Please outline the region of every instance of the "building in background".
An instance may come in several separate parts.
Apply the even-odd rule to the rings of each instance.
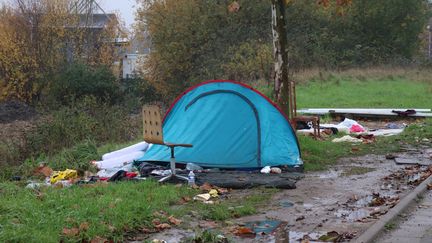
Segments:
[[[147,33],[143,33],[141,34],[137,34],[132,37],[129,43],[129,48],[127,48],[127,52],[124,53],[122,57],[122,75],[121,75],[123,79],[134,78],[142,74],[146,70],[142,70],[143,65],[147,57],[151,50],[150,39]]]

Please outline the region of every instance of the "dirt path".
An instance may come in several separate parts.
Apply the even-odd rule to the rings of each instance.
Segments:
[[[318,242],[319,237],[339,237],[345,241],[354,238],[371,226],[380,216],[386,213],[389,208],[393,206],[415,186],[418,172],[428,167],[416,167],[396,164],[394,160],[386,159],[384,155],[368,155],[360,157],[343,159],[328,172],[319,172],[307,173],[304,179],[297,182],[297,190],[284,190],[278,193],[270,200],[267,208],[260,210],[261,214],[254,215],[233,220],[231,225],[224,225],[216,230],[221,231],[235,242],[299,242],[303,239],[308,239],[312,242]],[[181,242],[183,237],[192,235],[197,224],[192,223],[182,229],[175,229],[159,233],[151,237],[151,239],[160,239],[169,242]],[[235,236],[231,233],[239,226],[245,226],[254,229],[257,233],[256,237],[251,238]],[[414,159],[422,159],[426,156],[424,151],[410,149],[408,153],[398,155]]]

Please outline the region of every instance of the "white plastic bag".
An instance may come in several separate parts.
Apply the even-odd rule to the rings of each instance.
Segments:
[[[125,148],[119,150],[104,154],[102,157],[102,160],[108,160],[114,158],[116,158],[122,156],[127,155],[133,152],[143,151],[145,152],[149,148],[149,144],[145,142],[142,142],[135,144]]]
[[[133,152],[128,154],[113,158],[106,160],[98,161],[94,163],[99,169],[110,169],[118,167],[121,167],[143,156],[145,153],[141,151],[136,151],[138,152]]]

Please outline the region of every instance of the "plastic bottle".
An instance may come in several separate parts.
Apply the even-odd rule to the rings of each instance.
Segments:
[[[188,185],[191,186],[195,185],[195,175],[192,170],[191,170],[188,175]]]

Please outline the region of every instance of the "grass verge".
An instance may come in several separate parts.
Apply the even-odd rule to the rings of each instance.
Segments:
[[[154,213],[162,210],[176,217],[181,217],[194,211],[198,218],[216,220],[225,220],[236,217],[252,214],[270,198],[274,190],[257,190],[246,196],[220,200],[219,204],[210,205],[191,201],[185,204],[180,203],[181,197],[191,197],[199,192],[186,186],[177,187],[173,185],[161,185],[154,181],[144,181],[142,182],[124,182],[105,184],[90,187],[76,186],[61,189],[51,188],[42,188],[38,190],[24,189],[15,183],[0,183],[0,242],[66,242],[89,241],[98,237],[118,242],[123,241],[126,233],[131,234],[138,233],[144,228],[153,228],[152,220],[157,217],[162,223],[168,222],[168,218],[162,218]]]
[[[382,78],[370,79],[364,79],[357,77],[348,77],[332,75],[324,81],[317,79],[313,79],[297,87],[297,107],[302,108],[329,107],[332,108],[432,108],[432,103],[429,97],[432,97],[432,83],[415,81],[402,77],[396,77],[390,76]]]

